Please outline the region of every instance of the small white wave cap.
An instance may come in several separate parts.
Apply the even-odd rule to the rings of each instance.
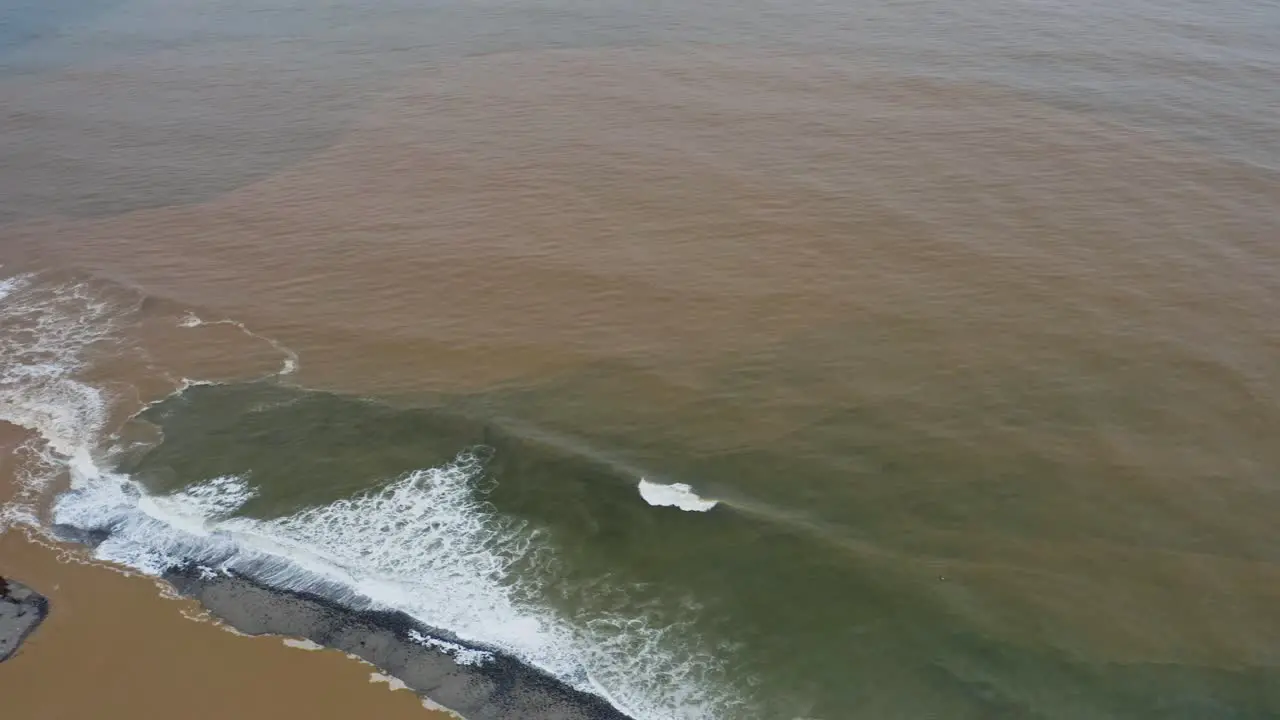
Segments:
[[[691,512],[704,512],[708,511],[717,505],[718,501],[705,499],[696,494],[691,486],[682,483],[666,484],[654,483],[641,478],[638,485],[640,495],[647,503],[653,506],[668,506]]]

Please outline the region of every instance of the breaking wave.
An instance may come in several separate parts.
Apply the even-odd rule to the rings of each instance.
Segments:
[[[650,505],[660,507],[665,506],[691,512],[705,512],[713,508],[719,503],[715,500],[704,499],[694,492],[690,485],[682,483],[666,484],[654,483],[642,478],[638,484],[638,490],[642,498]]]
[[[483,456],[464,451],[453,462],[391,478],[379,489],[275,519],[256,519],[236,514],[257,492],[250,474],[212,477],[165,495],[151,495],[128,474],[114,471],[110,453],[103,453],[110,396],[82,379],[92,348],[108,341],[129,317],[76,283],[49,284],[29,275],[0,281],[0,320],[7,339],[0,351],[0,419],[36,432],[31,463],[19,499],[0,510],[0,523],[20,523],[32,528],[71,527],[96,540],[95,557],[154,575],[195,563],[209,572],[235,572],[276,588],[318,594],[352,608],[397,609],[468,644],[462,645],[424,636],[418,642],[436,642],[459,663],[484,663],[490,647],[536,667],[581,690],[599,695],[637,720],[708,720],[744,716],[742,702],[723,680],[724,667],[704,649],[692,628],[662,622],[639,611],[571,619],[542,600],[541,584],[554,575],[555,548],[536,528],[498,513],[485,500]],[[43,517],[36,501],[58,475],[69,483]],[[296,367],[296,356],[286,353],[283,374]]]

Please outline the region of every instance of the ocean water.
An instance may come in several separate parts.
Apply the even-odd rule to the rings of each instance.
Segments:
[[[678,9],[621,3],[121,3],[12,4],[0,48],[0,264],[0,419],[27,432],[0,527],[82,542],[81,554],[147,575],[193,566],[361,608],[403,610],[442,636],[415,636],[467,665],[509,655],[642,720],[843,720],[847,718],[1265,718],[1280,715],[1280,364],[1280,9],[1246,2],[710,4]]]

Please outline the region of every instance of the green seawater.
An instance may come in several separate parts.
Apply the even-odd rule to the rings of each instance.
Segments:
[[[543,550],[508,567],[509,581],[536,587],[535,598],[575,625],[623,615],[659,629],[715,661],[703,680],[722,684],[745,701],[735,712],[744,718],[1265,718],[1280,710],[1280,677],[1274,667],[1215,667],[1188,662],[1115,661],[1090,641],[1099,633],[1134,634],[1133,624],[1155,623],[1154,632],[1178,635],[1179,600],[1116,617],[1060,605],[1040,594],[1065,591],[1109,609],[1111,596],[1160,594],[1151,575],[1124,563],[1162,556],[1158,535],[1124,522],[1131,514],[1100,499],[1094,512],[1071,506],[1073,477],[1107,471],[1088,457],[1056,463],[1016,446],[924,437],[875,409],[834,411],[768,444],[709,452],[688,436],[697,424],[677,428],[643,412],[644,399],[592,406],[591,400],[638,382],[620,367],[606,367],[542,385],[472,395],[359,398],[269,382],[192,387],[148,410],[140,419],[162,428],[164,440],[124,465],[154,493],[166,494],[218,476],[245,476],[260,493],[238,512],[268,520],[383,488],[413,470],[444,466],[468,450],[486,462],[473,490],[496,516],[536,535]],[[684,482],[721,503],[705,514],[647,505],[636,492],[640,476],[659,482]],[[1117,561],[1069,560],[1046,550],[1043,567],[1028,562],[1041,548],[1124,545],[1135,551]],[[370,533],[387,518],[369,519]],[[742,410],[725,400],[719,411]]]

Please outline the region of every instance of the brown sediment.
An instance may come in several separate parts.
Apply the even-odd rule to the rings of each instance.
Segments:
[[[337,143],[290,168],[198,205],[143,210],[103,219],[8,228],[13,244],[55,264],[76,260],[183,302],[217,308],[302,352],[306,383],[363,392],[482,387],[497,381],[549,375],[605,358],[657,364],[660,377],[677,384],[723,358],[770,352],[856,318],[902,335],[928,337],[930,354],[968,372],[1010,372],[1049,353],[1064,333],[1087,328],[1110,342],[1132,344],[1131,323],[1207,345],[1251,337],[1273,342],[1267,313],[1235,312],[1192,327],[1183,308],[1208,308],[1209,293],[1237,297],[1231,308],[1271,306],[1270,282],[1257,277],[1271,250],[1257,239],[1275,234],[1278,187],[1265,173],[1162,139],[986,87],[911,81],[827,63],[825,58],[706,48],[522,53],[470,59],[435,70],[382,98]],[[1050,317],[985,312],[1034,304]],[[909,357],[871,359],[910,368]]]

